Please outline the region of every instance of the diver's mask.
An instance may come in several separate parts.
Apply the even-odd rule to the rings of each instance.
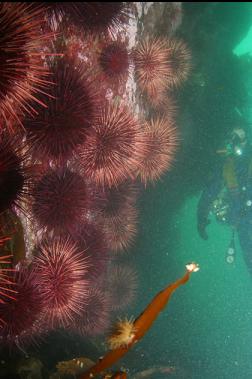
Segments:
[[[240,128],[239,130],[238,128],[233,130],[230,138],[227,142],[225,148],[221,150],[218,150],[217,153],[228,155],[232,155],[238,157],[243,155],[247,144],[247,140],[245,131],[244,130]]]
[[[243,133],[236,133],[236,131],[232,132],[231,143],[232,154],[236,156],[242,156],[244,153],[245,147],[247,143],[246,135],[244,131],[241,128],[242,132]],[[238,130],[240,130],[239,128]]]

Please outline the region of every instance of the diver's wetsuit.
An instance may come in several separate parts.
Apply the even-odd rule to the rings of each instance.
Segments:
[[[252,151],[250,146],[242,156],[234,157],[235,174],[237,181],[237,187],[230,189],[225,183],[223,175],[223,168],[219,169],[215,176],[207,184],[200,198],[197,211],[198,229],[199,233],[204,240],[208,238],[205,229],[208,223],[208,215],[214,201],[222,189],[226,186],[228,191],[228,199],[229,209],[226,218],[228,224],[235,227],[238,233],[240,244],[244,254],[244,258],[251,275],[252,273],[252,179],[251,175],[252,159]]]

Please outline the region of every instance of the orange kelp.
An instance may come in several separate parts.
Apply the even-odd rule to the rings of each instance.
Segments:
[[[151,326],[159,314],[164,308],[169,300],[174,291],[180,286],[184,284],[189,280],[191,273],[199,270],[198,264],[192,263],[185,266],[187,270],[184,276],[168,286],[163,290],[156,295],[152,301],[147,307],[140,315],[132,324],[131,332],[127,339],[127,343],[124,343],[120,346],[110,351],[85,373],[78,378],[80,379],[87,379],[95,377],[98,374],[110,367],[128,352],[129,349],[137,342],[141,339]]]

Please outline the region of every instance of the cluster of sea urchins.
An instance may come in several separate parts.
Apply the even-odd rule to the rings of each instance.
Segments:
[[[109,322],[110,303],[106,302],[99,312],[99,307],[107,296],[103,291],[102,282],[93,289],[92,282],[106,273],[108,262],[108,246],[100,217],[103,205],[106,200],[104,189],[96,187],[95,173],[89,177],[82,164],[76,164],[76,158],[84,150],[89,151],[91,131],[96,126],[103,109],[98,84],[83,62],[68,58],[60,48],[66,46],[55,33],[43,33],[52,26],[53,18],[59,26],[60,22],[67,20],[78,26],[85,32],[91,32],[94,39],[97,32],[107,38],[127,19],[128,11],[125,3],[107,3],[106,7],[101,3],[82,3],[22,4],[0,3],[0,46],[2,57],[0,68],[0,127],[0,156],[1,192],[0,211],[4,212],[9,208],[25,210],[25,216],[33,219],[38,239],[33,251],[35,255],[32,264],[24,264],[13,272],[8,257],[2,256],[0,276],[2,286],[0,315],[1,325],[0,337],[3,342],[20,346],[46,330],[59,326],[68,328],[76,323],[79,315],[97,317],[89,327],[87,320],[84,327],[91,336]],[[136,146],[140,134],[138,122],[123,107],[117,121],[126,126],[126,143],[123,149],[124,159],[129,161],[124,175],[126,179],[133,154],[137,157]],[[113,47],[115,43],[107,41],[107,47],[100,56],[102,68],[112,79],[127,74],[128,60],[123,63],[128,51],[122,49],[120,62],[115,62],[120,45]],[[94,149],[109,150],[106,137]],[[107,155],[113,160],[120,148],[118,143]],[[113,126],[115,134],[117,123],[113,124],[113,111],[106,121]],[[111,169],[111,178],[118,167],[115,161]],[[20,132],[18,137],[8,136],[13,131]],[[44,21],[51,18],[47,28]]]
[[[32,220],[37,239],[32,262],[24,262],[13,271],[7,256],[0,258],[0,273],[0,340],[11,345],[15,344],[19,347],[52,328],[63,327],[89,337],[107,331],[110,320],[110,313],[125,308],[134,299],[137,286],[137,275],[133,267],[116,264],[113,254],[130,249],[137,232],[137,216],[136,201],[139,191],[136,182],[138,178],[145,184],[158,180],[171,166],[178,141],[173,109],[164,115],[146,122],[137,118],[125,101],[117,101],[117,89],[125,84],[133,61],[136,79],[140,88],[147,96],[154,107],[165,103],[166,89],[179,88],[190,72],[190,54],[184,43],[175,39],[146,39],[130,54],[126,43],[115,37],[117,31],[128,19],[130,5],[125,3],[60,2],[56,3],[0,3],[0,193],[0,213],[11,208]],[[91,54],[66,54],[69,33],[77,30],[76,39],[96,40],[99,49]],[[21,131],[15,139],[10,134],[14,131]],[[87,60],[96,54],[94,61]],[[58,31],[48,33],[50,29]]]

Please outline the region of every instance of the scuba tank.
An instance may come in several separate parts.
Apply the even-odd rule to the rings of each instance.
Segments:
[[[236,254],[235,239],[235,232],[233,229],[232,234],[232,235],[230,243],[226,253],[226,259],[225,257],[226,262],[230,264],[234,263]]]

